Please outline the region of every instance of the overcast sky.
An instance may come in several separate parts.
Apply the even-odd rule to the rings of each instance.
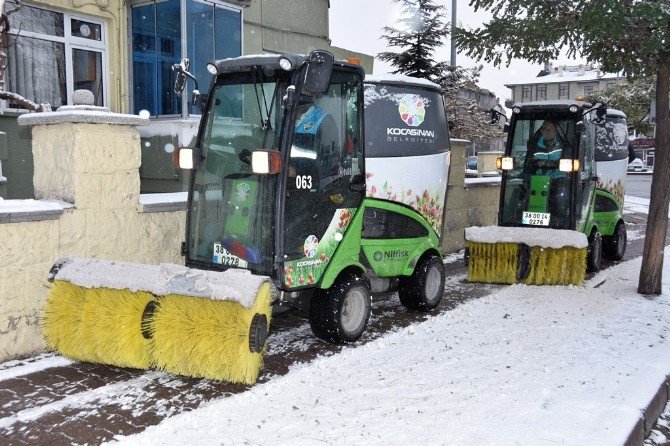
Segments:
[[[394,22],[400,17],[400,7],[390,0],[330,0],[330,36],[332,45],[376,56],[379,52],[387,50],[386,41],[379,38],[382,33],[381,28],[385,26],[394,26]],[[515,59],[509,67],[495,68],[491,65],[485,64],[480,79],[479,85],[494,92],[500,99],[501,104],[510,97],[510,90],[503,85],[536,76],[543,66]],[[489,19],[491,15],[480,12],[475,13],[473,8],[469,6],[469,0],[458,0],[457,11],[457,19],[463,27],[477,27]],[[436,51],[435,56],[438,61],[449,61],[451,52],[449,39],[442,48]],[[383,74],[393,70],[388,63],[375,59],[374,66],[374,74]],[[458,53],[456,63],[465,67],[473,67],[481,63]],[[444,5],[448,12],[448,21],[451,22],[451,0],[437,0],[438,4]],[[571,65],[580,63],[563,58],[556,62]]]

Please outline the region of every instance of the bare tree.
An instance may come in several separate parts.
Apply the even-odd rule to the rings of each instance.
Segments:
[[[19,105],[27,109],[39,112],[46,111],[51,111],[51,106],[48,104],[38,104],[16,93],[5,91],[5,75],[7,67],[7,55],[6,51],[9,47],[10,16],[20,10],[23,6],[21,0],[13,0],[15,5],[12,9],[6,10],[6,0],[0,0],[0,99],[9,101],[10,103]]]

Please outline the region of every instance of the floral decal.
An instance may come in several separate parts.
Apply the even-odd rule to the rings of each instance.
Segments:
[[[624,198],[624,184],[620,178],[616,183],[611,179],[607,179],[607,184],[599,180],[597,181],[596,186],[599,189],[607,191],[615,197],[617,204],[619,208],[623,208]]]
[[[386,180],[379,189],[373,184],[369,187],[367,193],[368,197],[383,199],[399,202],[408,205],[417,211],[432,227],[439,234],[442,225],[443,207],[443,203],[439,198],[439,193],[431,194],[427,189],[418,194],[410,188],[405,190],[394,191],[392,186]],[[366,178],[369,179],[375,175],[371,173],[367,173]]]
[[[344,209],[338,209],[332,219],[326,232],[321,240],[315,243],[317,237],[313,236],[308,237],[305,244],[304,251],[306,256],[300,259],[284,262],[284,282],[286,286],[290,288],[311,285],[318,281],[321,277],[352,220],[356,210],[355,208],[346,208]]]

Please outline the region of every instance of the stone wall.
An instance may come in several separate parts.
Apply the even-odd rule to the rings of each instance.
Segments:
[[[140,203],[139,187],[140,141],[136,126],[148,121],[135,116],[112,114],[105,110],[90,108],[21,116],[18,122],[32,126],[35,170],[34,183],[36,197],[43,200],[0,200],[0,238],[3,248],[0,252],[0,361],[42,351],[44,347],[39,322],[48,289],[47,275],[55,260],[64,257],[87,257],[155,264],[162,263],[184,264],[179,250],[185,234],[185,206],[180,210],[151,212]]]
[[[444,254],[458,251],[465,248],[464,229],[470,226],[481,226],[496,225],[497,217],[500,189],[500,177],[465,179],[465,164],[467,149],[469,142],[464,140],[451,140],[451,162],[448,186],[445,222],[441,248]]]

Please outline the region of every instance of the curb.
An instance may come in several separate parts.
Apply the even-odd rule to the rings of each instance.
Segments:
[[[636,446],[643,445],[644,441],[648,436],[665,407],[670,398],[670,375],[668,375],[659,387],[657,391],[645,409],[642,410],[639,418],[625,442],[623,446]]]

